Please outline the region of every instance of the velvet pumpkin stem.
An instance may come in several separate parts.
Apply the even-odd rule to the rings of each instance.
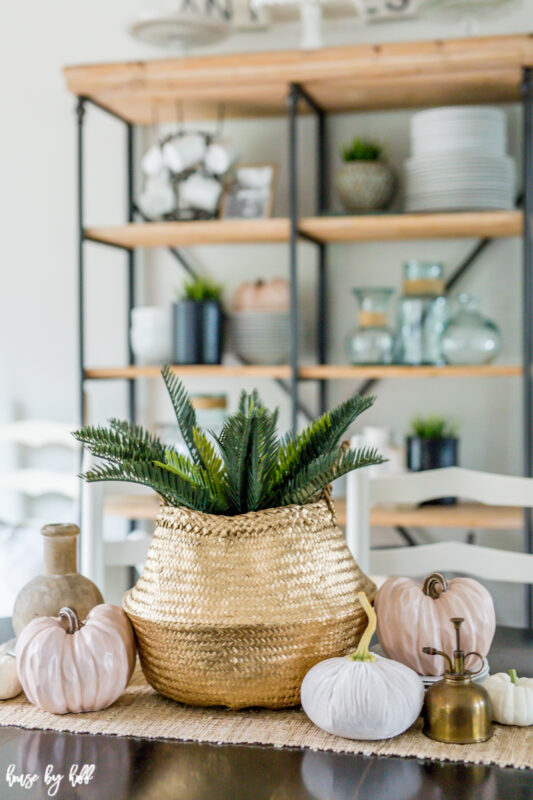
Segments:
[[[357,595],[362,606],[368,617],[368,624],[361,638],[357,650],[347,657],[352,661],[372,662],[376,661],[376,656],[369,651],[369,645],[376,629],[377,619],[375,611],[364,592],[358,592]]]
[[[509,669],[509,674],[511,681],[515,686],[518,685],[518,678],[516,669]]]

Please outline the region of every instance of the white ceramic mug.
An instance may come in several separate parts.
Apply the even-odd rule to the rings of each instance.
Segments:
[[[205,156],[204,162],[208,171],[216,175],[223,175],[235,164],[240,157],[236,145],[231,142],[225,141],[213,141],[208,147]]]
[[[163,145],[162,152],[165,165],[174,173],[178,174],[182,172],[203,160],[206,149],[206,145],[205,138],[198,134],[187,134],[189,135],[178,136],[169,140]]]
[[[161,364],[171,360],[172,350],[172,320],[170,307],[143,306],[132,309],[130,335],[132,348],[137,362],[141,364]]]
[[[176,197],[173,188],[168,182],[166,177],[153,177],[147,179],[144,190],[141,194],[138,201],[140,209],[145,216],[150,219],[156,219],[172,212],[176,207]]]
[[[198,174],[193,174],[182,183],[180,192],[181,200],[186,206],[196,209],[199,209],[209,213],[215,213],[222,190],[222,186],[220,182],[214,179]]]
[[[166,171],[165,164],[161,147],[159,143],[153,145],[147,150],[142,158],[141,163],[142,170],[144,174],[150,177],[157,176]]]

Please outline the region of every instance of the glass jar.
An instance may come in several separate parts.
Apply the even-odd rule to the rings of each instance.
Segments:
[[[398,325],[396,343],[395,359],[398,363],[410,365],[437,364],[442,363],[441,338],[444,326],[449,317],[448,303],[444,295],[444,285],[442,265],[434,262],[409,261],[404,266],[403,294],[399,300],[398,313]]]
[[[447,323],[444,328],[441,341],[441,350],[446,363],[457,365],[479,365],[491,363],[499,352],[501,344],[501,334],[496,324],[481,314],[479,310],[479,298],[475,295],[463,293],[456,298],[459,308]]]
[[[392,362],[394,339],[392,331],[388,328],[387,311],[388,305],[394,290],[390,288],[372,287],[374,288],[356,288],[352,290],[359,302],[360,308],[358,319],[358,325],[348,336],[346,340],[347,357],[351,364],[360,365],[390,364]]]

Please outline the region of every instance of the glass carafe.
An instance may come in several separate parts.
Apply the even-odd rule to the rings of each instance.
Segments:
[[[392,362],[394,339],[393,333],[388,326],[387,310],[389,302],[394,290],[390,288],[371,287],[373,288],[356,288],[352,290],[358,300],[360,308],[358,319],[358,325],[348,336],[346,340],[346,347],[348,359],[351,364],[369,365],[380,364],[388,364]]]
[[[400,299],[398,310],[398,325],[395,358],[398,363],[410,365],[435,364],[442,363],[441,344],[442,331],[449,316],[448,304],[444,294],[444,285],[442,265],[434,262],[409,261],[404,266],[403,294]]]
[[[441,342],[442,353],[446,363],[457,365],[478,365],[487,364],[494,360],[500,350],[501,342],[501,334],[496,324],[482,315],[479,310],[479,298],[475,295],[463,293],[457,297],[458,309],[444,327]]]

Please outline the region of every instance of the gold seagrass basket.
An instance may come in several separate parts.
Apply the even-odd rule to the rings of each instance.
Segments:
[[[368,620],[357,599],[357,591],[363,591],[373,600],[376,586],[358,568],[338,527],[328,494],[322,500],[302,506],[295,505],[232,516],[219,516],[162,505],[144,569],[138,583],[124,597],[123,606],[134,627],[143,671],[149,683],[164,696],[192,705],[221,705],[233,708],[256,706],[279,708],[298,704],[301,681],[308,670],[321,659],[344,655],[355,648]]]

